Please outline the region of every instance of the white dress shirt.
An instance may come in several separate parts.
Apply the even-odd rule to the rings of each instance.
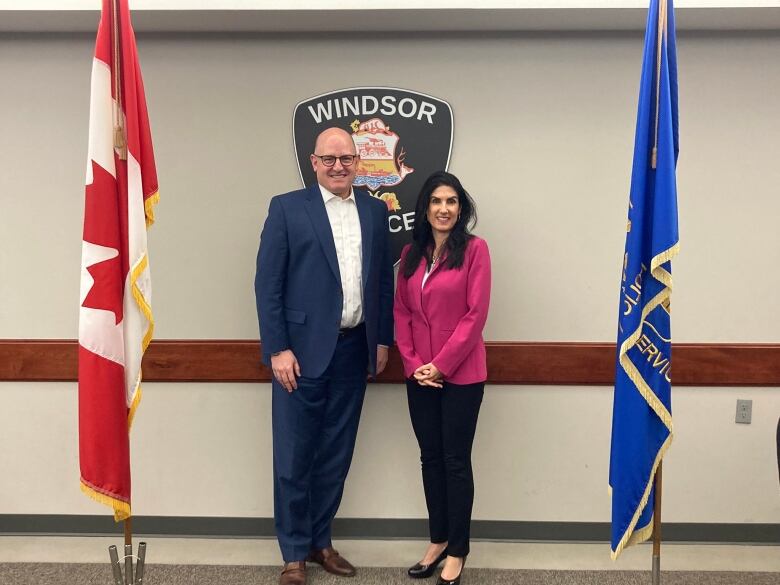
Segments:
[[[330,192],[320,185],[321,192],[331,227],[336,250],[343,294],[341,328],[348,328],[355,327],[363,321],[362,258],[362,238],[360,222],[354,192],[350,190],[350,195],[344,199]]]

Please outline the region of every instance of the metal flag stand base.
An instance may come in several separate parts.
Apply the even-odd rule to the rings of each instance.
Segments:
[[[142,585],[144,578],[146,543],[140,542],[138,548],[138,553],[137,557],[132,554],[132,545],[126,543],[123,558],[125,566],[124,578],[123,576],[116,545],[110,545],[109,552],[113,574],[114,581],[114,585]],[[136,560],[135,573],[133,569],[133,561],[134,557]]]
[[[129,517],[124,523],[125,540],[123,560],[125,568],[123,576],[117,549],[115,545],[109,546],[109,554],[113,575],[114,585],[143,585],[144,581],[145,559],[147,543],[141,541],[138,546],[138,556],[133,556],[131,521]],[[136,559],[135,572],[133,565],[133,559]]]

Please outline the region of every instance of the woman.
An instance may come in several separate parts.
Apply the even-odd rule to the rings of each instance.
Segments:
[[[437,584],[459,584],[465,559],[469,552],[469,531],[474,489],[471,462],[471,450],[486,379],[486,359],[482,332],[488,313],[491,275],[487,243],[469,232],[477,220],[474,204],[456,176],[442,171],[434,173],[425,182],[418,197],[412,242],[402,252],[394,308],[397,344],[403,360],[411,422],[420,447],[424,490],[429,516],[430,543],[421,561],[407,571],[412,578],[430,577],[441,562],[445,561]]]

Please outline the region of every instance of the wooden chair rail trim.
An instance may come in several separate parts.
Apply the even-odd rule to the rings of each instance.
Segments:
[[[591,342],[515,342],[487,341],[489,384],[518,385],[613,385],[615,370],[615,345],[611,343]],[[260,363],[260,342],[248,340],[210,340],[161,340],[152,342],[143,360],[144,380],[150,382],[270,382],[270,370]],[[675,386],[780,386],[780,344],[724,344],[674,343],[672,378]],[[7,340],[0,340],[0,381],[77,381],[78,342],[74,340]],[[383,383],[403,383],[403,374],[398,351],[393,347],[388,367],[377,381]]]

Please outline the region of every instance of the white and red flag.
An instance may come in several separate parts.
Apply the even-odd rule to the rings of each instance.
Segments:
[[[158,201],[158,185],[142,79],[127,0],[103,0],[92,68],[89,133],[81,273],[79,333],[79,440],[81,487],[88,496],[113,507],[117,522],[131,516],[131,491],[129,445],[129,429],[141,396],[141,360],[152,336],[151,284],[147,250],[147,226],[154,222],[153,207]]]

